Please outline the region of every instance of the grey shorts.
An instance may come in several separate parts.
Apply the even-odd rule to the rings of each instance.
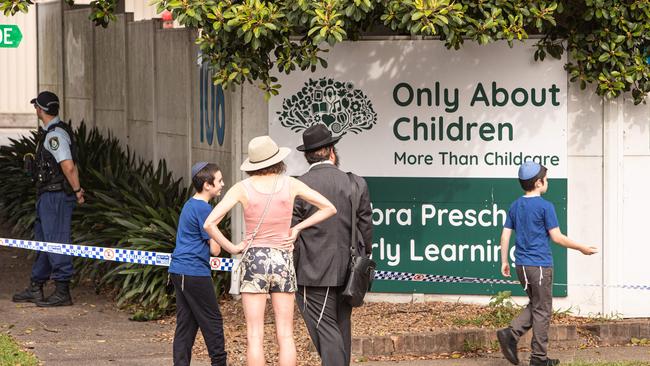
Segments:
[[[297,285],[294,265],[293,262],[293,253],[279,249],[254,247],[249,249],[242,260],[242,276],[240,286],[240,293],[266,293],[281,292],[292,293],[297,291]]]

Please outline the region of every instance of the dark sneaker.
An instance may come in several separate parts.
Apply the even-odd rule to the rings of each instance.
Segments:
[[[555,366],[560,364],[560,360],[558,359],[549,359],[541,360],[536,358],[532,358],[531,357],[529,366]]]
[[[56,282],[56,288],[53,294],[47,298],[41,301],[37,301],[36,305],[40,307],[68,306],[73,305],[69,289],[69,282]]]
[[[31,282],[29,287],[24,290],[13,295],[12,300],[14,302],[35,302],[43,300],[43,283]]]
[[[502,352],[505,358],[511,363],[515,365],[519,365],[519,361],[517,353],[517,343],[513,336],[510,328],[506,328],[497,331],[497,336],[500,346]]]

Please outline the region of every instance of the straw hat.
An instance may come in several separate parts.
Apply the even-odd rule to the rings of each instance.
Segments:
[[[269,167],[282,161],[292,151],[288,148],[284,147],[280,147],[268,136],[260,136],[252,139],[248,146],[248,158],[243,163],[239,169],[243,171],[253,171]]]

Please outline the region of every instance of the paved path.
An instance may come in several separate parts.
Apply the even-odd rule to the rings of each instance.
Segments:
[[[650,347],[619,346],[621,347],[609,347],[593,348],[580,350],[576,349],[564,350],[550,350],[550,356],[561,360],[561,365],[566,363],[582,361],[586,362],[619,361],[646,361],[650,366]],[[409,361],[396,362],[394,361],[378,362],[367,362],[354,364],[358,366],[364,365],[369,366],[391,366],[395,365],[400,366],[474,366],[510,366],[511,364],[502,357],[500,353],[498,354],[491,354],[480,358],[433,360]],[[520,356],[520,365],[528,365],[528,360],[529,354],[523,352]]]
[[[128,366],[161,365],[172,365],[171,346],[167,341],[158,341],[159,334],[169,330],[169,325],[152,322],[136,322],[128,320],[128,313],[119,310],[103,296],[95,294],[91,286],[77,286],[73,291],[74,305],[69,307],[51,308],[39,308],[30,303],[26,304],[16,304],[10,301],[14,292],[22,289],[27,285],[32,260],[26,257],[29,251],[0,247],[0,327],[0,332],[8,331],[20,343],[30,348],[35,355],[48,366],[84,366],[123,365]],[[192,365],[208,365],[205,361],[199,360]],[[46,293],[52,291],[51,284]]]

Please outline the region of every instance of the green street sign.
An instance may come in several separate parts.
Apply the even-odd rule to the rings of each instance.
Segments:
[[[20,30],[17,25],[0,25],[0,48],[17,48],[22,40],[23,36]]]

